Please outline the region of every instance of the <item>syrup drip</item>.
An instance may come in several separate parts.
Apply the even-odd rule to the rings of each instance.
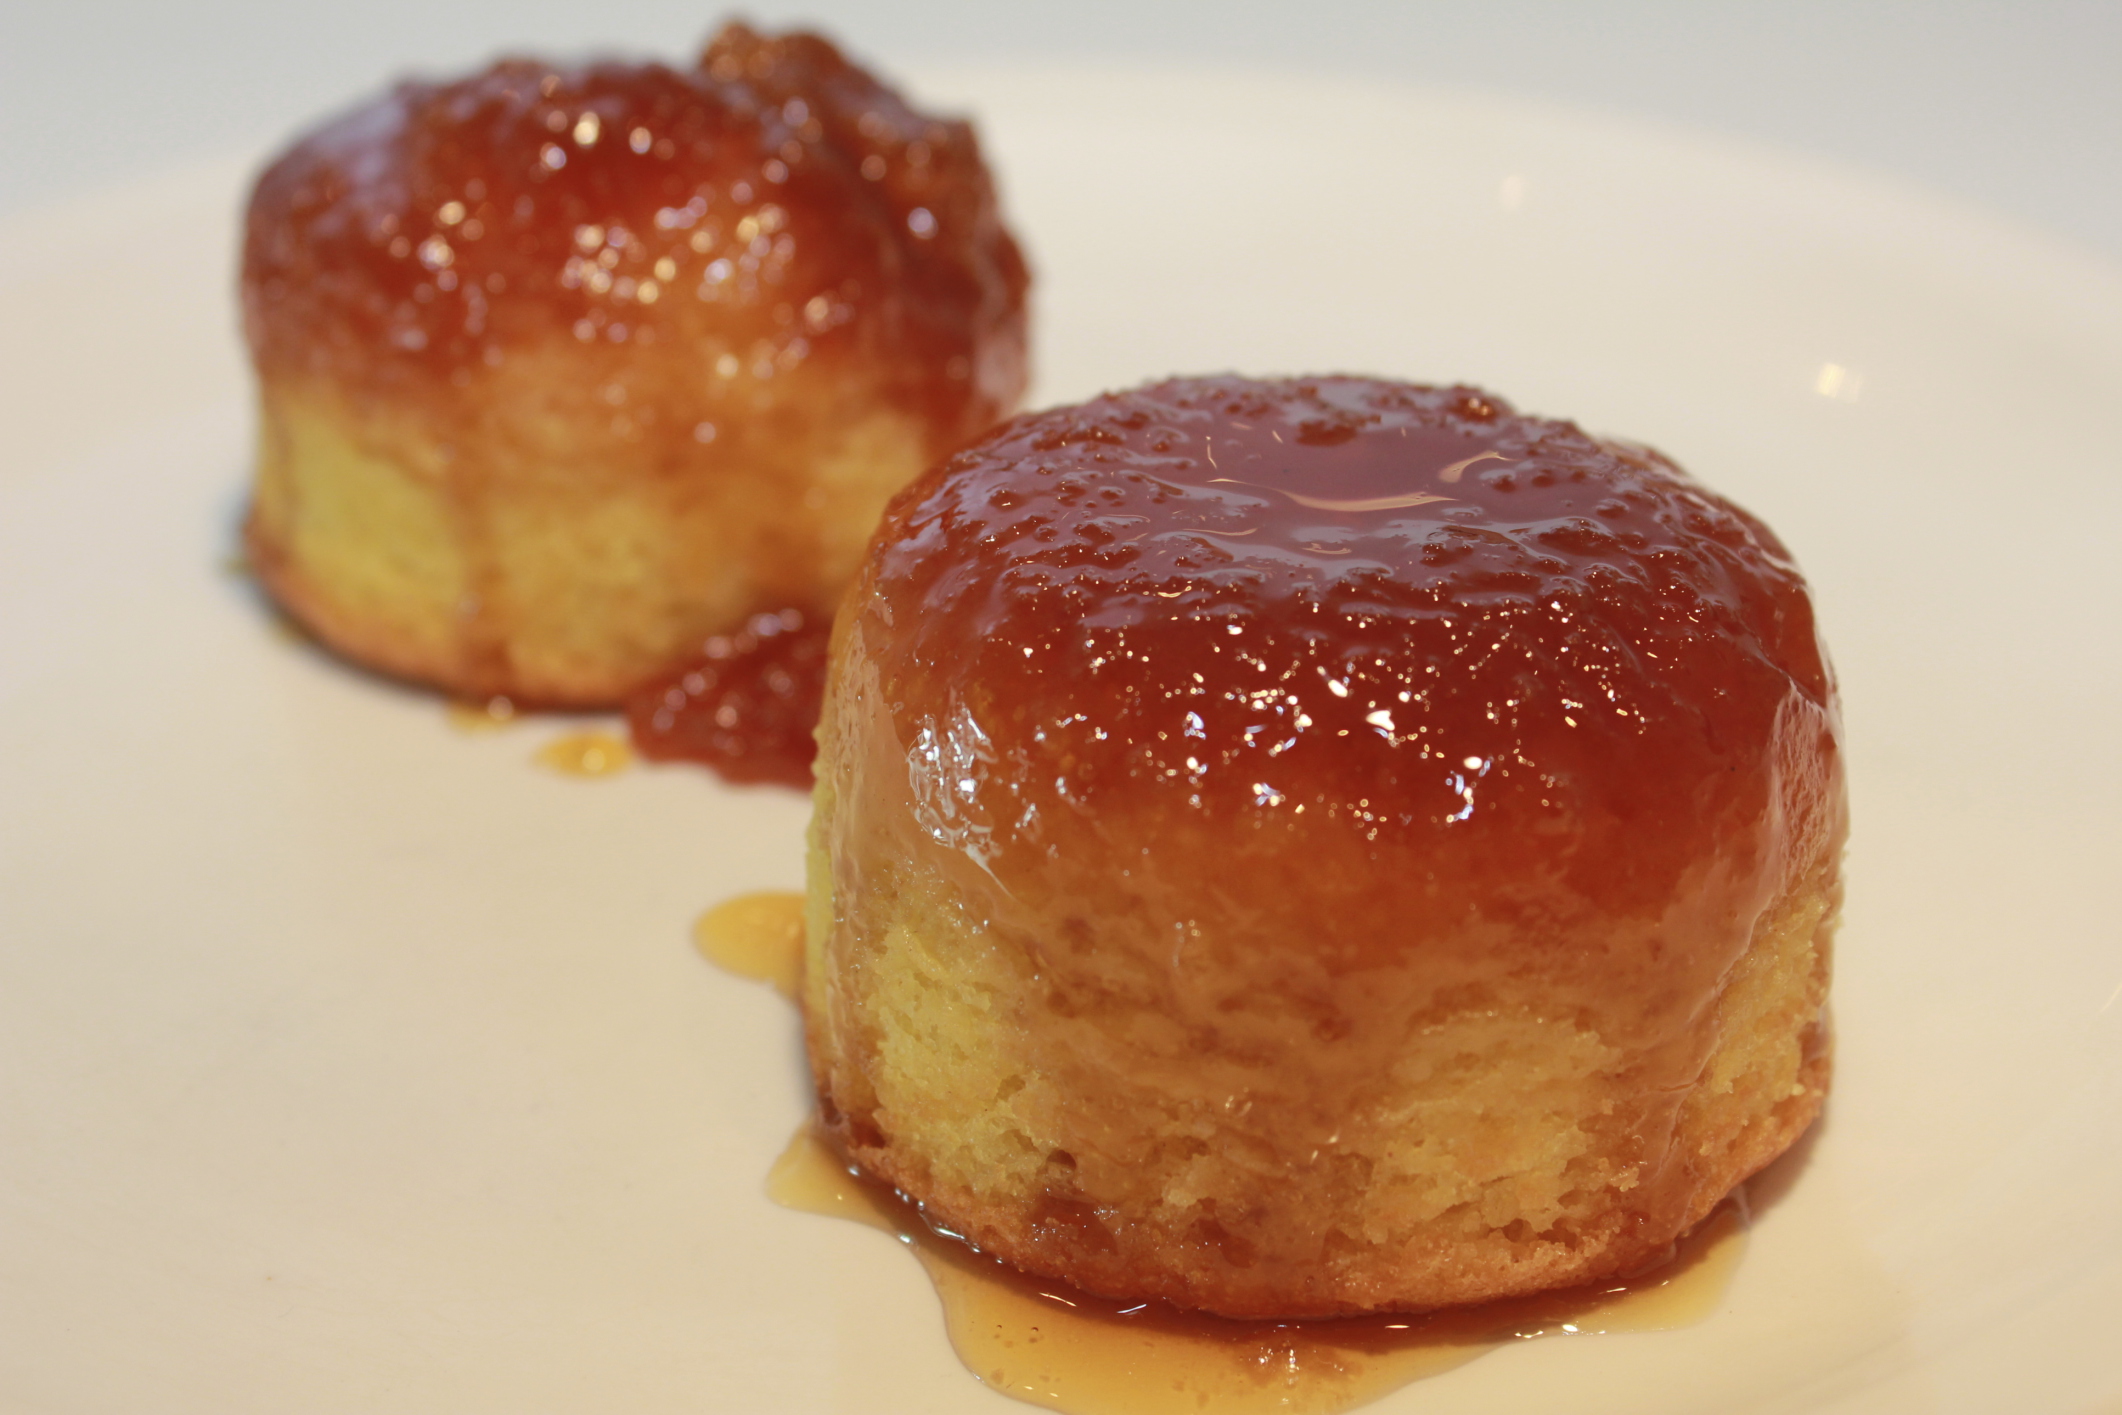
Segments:
[[[569,734],[551,741],[537,751],[534,759],[540,764],[564,774],[585,777],[604,777],[623,771],[632,763],[632,752],[623,740],[607,732],[592,730]]]
[[[767,890],[740,896],[709,909],[695,922],[693,934],[696,947],[709,960],[725,970],[746,978],[770,983],[783,997],[793,1000],[798,996],[803,963],[802,895]]]
[[[1337,1415],[1467,1362],[1512,1339],[1669,1330],[1699,1322],[1717,1309],[1744,1250],[1748,1217],[1743,1187],[1680,1241],[1668,1263],[1629,1279],[1476,1307],[1434,1313],[1301,1322],[1246,1322],[1184,1312],[1160,1303],[1123,1304],[1025,1275],[927,1226],[915,1204],[850,1167],[806,1124],[769,1172],[768,1195],[783,1207],[855,1221],[891,1233],[912,1248],[937,1288],[953,1348],[975,1378],[1016,1400],[1076,1415],[1188,1415],[1211,1408],[1221,1415]],[[772,891],[741,896],[703,914],[695,932],[703,954],[724,967],[793,995],[802,967],[802,895]]]
[[[849,1167],[807,1126],[791,1142],[770,1173],[767,1194],[784,1207],[843,1218],[887,1231],[911,1246],[937,1288],[953,1348],[975,1378],[1018,1400],[1075,1415],[1250,1415],[1256,1412],[1332,1415],[1370,1403],[1408,1384],[1460,1366],[1510,1340],[1666,1330],[1693,1324],[1716,1310],[1744,1248],[1747,1217],[1742,1189],[1678,1245],[1671,1262],[1634,1279],[1442,1313],[1296,1322],[1236,1321],[1181,1311],[1159,1303],[1127,1305],[1025,1275],[925,1226],[915,1205]]]
[[[449,700],[446,710],[447,719],[451,726],[468,733],[479,734],[496,731],[512,724],[518,715],[515,703],[506,696],[497,695],[480,702],[472,702],[456,699]]]

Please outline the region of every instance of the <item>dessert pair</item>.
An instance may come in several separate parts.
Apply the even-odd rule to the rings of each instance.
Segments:
[[[1025,274],[967,127],[921,117],[818,40],[731,29],[692,68],[503,66],[449,87],[410,86],[311,137],[265,174],[252,206],[244,290],[265,415],[250,539],[261,578],[288,609],[354,659],[463,694],[606,705],[770,609],[834,623],[817,773],[805,1014],[824,1120],[847,1154],[984,1249],[1092,1290],[1253,1317],[1422,1309],[1592,1280],[1646,1264],[1812,1121],[1828,1081],[1824,1007],[1844,819],[1834,691],[1801,578],[1773,534],[1650,451],[1519,414],[1487,393],[1353,378],[1177,380],[988,428],[1023,391]]]

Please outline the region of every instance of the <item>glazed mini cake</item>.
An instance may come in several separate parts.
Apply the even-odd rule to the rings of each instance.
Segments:
[[[295,618],[353,660],[471,698],[499,694],[556,705],[612,705],[653,672],[764,610],[828,617],[889,494],[1011,409],[1025,385],[1025,271],[969,126],[921,114],[814,35],[765,36],[731,25],[692,68],[610,63],[565,69],[514,59],[456,83],[408,83],[308,135],[263,174],[250,201],[242,278],[245,325],[259,375],[262,433],[247,543],[261,581]]]
[[[889,508],[835,632],[812,836],[805,1015],[823,1119],[849,1157],[919,1201],[933,1221],[1018,1266],[1098,1293],[1248,1317],[1313,1317],[1478,1302],[1641,1269],[1803,1132],[1820,1109],[1830,1070],[1823,1018],[1845,819],[1835,694],[1802,578],[1772,533],[1653,452],[1528,416],[1479,391],[1334,378],[1177,380],[1014,421],[911,485]]]

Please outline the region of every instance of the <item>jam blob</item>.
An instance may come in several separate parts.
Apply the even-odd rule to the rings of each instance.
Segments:
[[[689,760],[709,765],[728,781],[741,784],[770,783],[810,789],[816,746],[813,734],[822,698],[830,624],[793,609],[753,616],[737,634],[710,636],[698,655],[635,692],[627,706],[631,737],[643,756],[656,760]]]

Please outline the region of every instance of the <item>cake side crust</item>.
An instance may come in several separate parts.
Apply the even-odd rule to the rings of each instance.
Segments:
[[[1639,1190],[1637,1057],[1601,1036],[1598,1018],[1495,1005],[1493,997],[1431,1007],[1393,1041],[1387,1073],[1349,1101],[1326,1147],[1288,1118],[1321,1099],[1289,1095],[1316,1031],[1300,1008],[1283,1015],[1288,1046],[1271,1050],[1206,1036],[1204,1020],[1114,997],[1108,1010],[1055,1019],[1034,951],[981,926],[979,908],[933,874],[871,871],[862,932],[878,942],[853,966],[821,940],[808,996],[809,1044],[827,1128],[853,1161],[920,1200],[933,1221],[1026,1270],[1130,1301],[1150,1296],[1234,1317],[1319,1317],[1479,1302],[1609,1277],[1650,1264],[1734,1187],[1784,1151],[1818,1115],[1831,1066],[1822,1018],[1837,892],[1835,862],[1826,861],[1764,913],[1706,1028],[1715,1039],[1667,1137],[1685,1172],[1685,1196],[1654,1211]],[[814,849],[810,905],[813,933],[855,923],[834,900],[831,861]],[[1392,979],[1357,984],[1391,993]]]
[[[838,420],[760,419],[776,435],[734,444],[719,461],[688,470],[665,467],[652,448],[593,447],[527,420],[480,455],[448,459],[419,412],[355,407],[325,386],[283,379],[264,382],[258,478],[244,538],[257,577],[298,622],[348,659],[470,699],[498,695],[559,707],[610,707],[651,675],[764,605],[827,614],[885,500],[923,467],[933,448],[913,417],[823,375],[804,378],[805,389],[840,409]]]

